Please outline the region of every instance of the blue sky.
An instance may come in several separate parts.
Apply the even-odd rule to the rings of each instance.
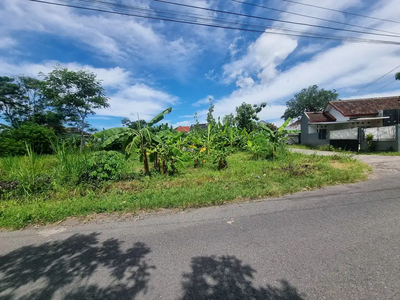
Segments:
[[[342,98],[350,98],[392,95],[400,95],[400,82],[396,82],[374,93],[378,89],[394,79],[395,71],[368,88],[363,88],[368,84],[400,64],[400,46],[394,45],[350,43],[293,37],[275,34],[281,31],[274,29],[262,34],[173,23],[101,13],[35,3],[24,0],[2,0],[0,4],[0,75],[23,75],[37,76],[39,72],[48,73],[57,64],[73,69],[85,69],[96,73],[102,81],[110,99],[110,108],[98,111],[90,122],[99,129],[120,126],[121,117],[149,119],[165,108],[172,106],[174,111],[165,120],[175,126],[192,124],[194,113],[198,113],[200,121],[205,121],[209,97],[215,102],[215,115],[220,117],[235,111],[235,107],[244,102],[255,104],[267,102],[268,106],[259,114],[262,119],[280,124],[286,101],[302,89],[314,84],[327,89],[336,89]],[[400,33],[400,24],[377,21],[299,5],[278,0],[244,0],[250,2],[331,20]],[[399,0],[368,1],[358,0],[297,0],[303,2],[393,20],[400,20]],[[251,7],[228,0],[172,0],[176,2],[211,8],[318,25],[341,27],[332,23]],[[265,26],[282,26],[304,32],[315,32],[332,35],[331,31],[252,19],[168,5],[150,0],[121,0],[116,2],[145,7],[154,10],[171,10],[182,13],[194,13],[210,18],[224,18],[234,22],[250,22]],[[337,33],[354,37],[393,40],[397,38],[347,33]]]

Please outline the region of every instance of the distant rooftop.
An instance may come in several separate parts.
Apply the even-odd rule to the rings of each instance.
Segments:
[[[338,110],[342,114],[347,117],[354,116],[377,115],[381,110],[400,109],[400,96],[392,96],[390,97],[368,98],[348,100],[333,101],[328,103]]]

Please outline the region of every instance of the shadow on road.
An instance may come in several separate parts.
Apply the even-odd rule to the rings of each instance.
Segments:
[[[264,287],[255,287],[252,282],[256,271],[248,265],[244,265],[242,261],[233,256],[212,256],[208,257],[198,257],[192,258],[192,272],[184,275],[183,287],[184,293],[182,300],[188,300],[205,299],[209,300],[216,299],[220,300],[249,299],[278,300],[303,300],[304,296],[298,293],[298,291],[285,280],[281,280],[281,287],[275,287],[268,285]]]
[[[0,299],[50,299],[55,296],[65,299],[132,299],[141,292],[146,292],[151,270],[155,266],[149,266],[145,258],[152,250],[143,243],[137,243],[127,250],[121,250],[122,242],[116,239],[110,239],[100,243],[98,239],[98,234],[94,233],[89,235],[77,234],[72,236],[65,240],[49,242],[39,245],[33,245],[21,248],[0,257]],[[89,280],[91,276],[97,277],[102,284],[100,286]]]

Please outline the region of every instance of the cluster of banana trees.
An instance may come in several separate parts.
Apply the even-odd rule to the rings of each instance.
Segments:
[[[277,156],[278,150],[285,143],[286,135],[290,132],[285,129],[290,120],[288,120],[275,132],[271,130],[266,126],[260,124],[256,130],[250,133],[231,126],[221,124],[220,120],[213,124],[209,124],[206,130],[198,128],[196,128],[188,134],[172,130],[168,127],[156,130],[154,125],[163,120],[165,115],[171,112],[173,108],[168,108],[159,114],[144,126],[142,127],[138,123],[138,129],[124,127],[112,128],[96,133],[95,137],[102,140],[103,148],[117,141],[123,141],[125,154],[129,157],[134,152],[138,153],[140,160],[143,164],[144,172],[147,176],[150,172],[149,162],[153,164],[153,170],[160,172],[162,174],[172,174],[177,170],[177,165],[192,160],[195,168],[201,167],[207,163],[214,163],[220,171],[228,166],[227,157],[236,150],[246,150],[252,153],[253,159],[264,159]]]

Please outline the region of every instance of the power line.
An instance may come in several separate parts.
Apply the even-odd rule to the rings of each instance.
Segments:
[[[284,23],[292,24],[296,25],[312,27],[324,29],[343,31],[351,32],[354,33],[365,34],[381,36],[392,37],[398,38],[399,36],[395,35],[381,34],[361,31],[341,28],[333,27],[318,25],[310,24],[301,22],[297,22],[264,17],[250,15],[239,13],[227,11],[215,9],[202,7],[186,4],[173,2],[165,0],[154,0],[154,1],[173,5],[192,8],[209,11],[228,14],[238,16],[265,20]]]
[[[372,94],[383,89],[388,86],[392,84],[396,81],[396,79],[392,81],[376,90],[370,93]]]
[[[221,22],[229,24],[247,26],[257,28],[261,28],[263,33],[266,29],[277,29],[289,32],[304,33],[304,31],[290,29],[283,27],[270,26],[261,24],[249,23],[236,22],[229,19],[219,18],[207,18],[203,15],[190,13],[179,13],[175,11],[169,11],[153,9],[149,9],[145,7],[136,6],[120,4],[113,3],[109,2],[92,0],[64,0],[64,2],[68,2],[72,3],[77,2],[84,2],[92,4],[101,4],[107,7],[108,6],[115,8],[124,8],[124,12],[131,10],[148,13],[157,13],[169,15],[173,15],[175,16],[180,15],[184,18],[191,17],[189,16],[195,17],[202,20],[209,21],[214,23],[217,22]],[[308,32],[308,34],[315,34],[312,32]],[[129,13],[130,17],[133,13]],[[97,10],[100,7],[96,7]],[[36,0],[32,2],[37,2]]]
[[[331,11],[341,13],[355,16],[359,17],[372,19],[381,21],[395,23],[400,24],[400,22],[391,20],[374,17],[360,14],[350,12],[346,11],[339,10],[331,8],[324,7],[311,4],[303,3],[297,1],[289,0],[280,0],[283,1],[288,2],[300,5],[317,8],[320,9]]]
[[[348,37],[342,36],[327,36],[304,34],[295,34],[252,29],[246,28],[227,26],[211,24],[202,23],[191,21],[186,21],[174,19],[155,16],[144,15],[135,13],[127,13],[112,11],[104,9],[96,8],[92,8],[81,6],[68,4],[64,4],[57,2],[53,2],[41,0],[27,0],[27,1],[46,4],[64,7],[67,7],[99,12],[122,15],[127,16],[144,18],[156,20],[167,21],[178,23],[196,25],[217,28],[236,30],[251,32],[256,33],[268,34],[283,35],[297,37],[320,39],[341,41],[357,43],[372,43],[379,44],[400,45],[400,42],[389,41],[381,40],[375,40],[359,38]]]
[[[265,25],[261,24],[247,23],[239,23],[228,19],[220,18],[206,18],[202,15],[190,13],[183,13],[179,15],[181,15],[186,18],[189,16],[193,16],[199,19],[214,22],[214,21],[227,23],[235,25],[241,25],[253,27],[258,28],[262,28],[263,31],[267,28],[272,29],[277,29],[287,31],[289,32],[304,33],[303,31],[290,29],[284,27],[270,26]],[[129,9],[131,9],[150,12],[150,13],[157,12],[161,14],[176,15],[180,14],[178,12],[166,11],[154,9],[150,9],[146,7],[144,7],[129,5],[120,4],[97,0],[75,0],[77,2],[86,2],[92,4],[94,3],[103,4],[107,6]],[[307,32],[307,34],[317,34],[312,32]],[[63,0],[66,1],[74,1],[74,0]],[[231,0],[234,1],[236,0]]]
[[[387,33],[394,34],[400,36],[400,34],[399,33],[383,30],[362,26],[357,25],[343,22],[332,20],[322,18],[308,15],[286,10],[275,8],[263,5],[256,4],[243,1],[233,0],[231,0],[231,1],[254,7],[258,7],[274,11],[277,11],[282,13],[294,15],[303,17],[332,23],[358,28],[370,30]]]
[[[400,67],[400,65],[397,66],[391,70],[375,80],[367,85],[358,92],[356,93],[359,94],[363,91],[365,90],[372,85],[385,77]]]

